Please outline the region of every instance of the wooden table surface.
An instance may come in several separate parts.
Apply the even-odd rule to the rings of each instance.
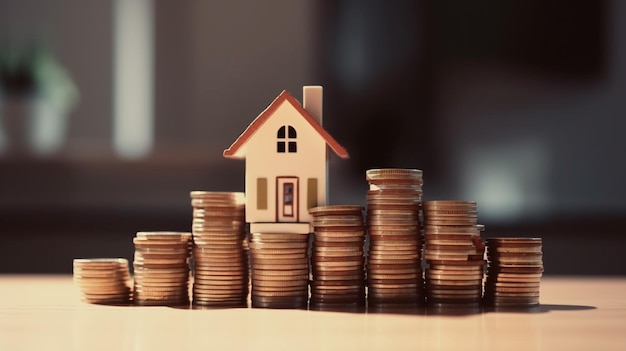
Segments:
[[[0,350],[183,350],[192,349],[215,350],[394,350],[398,349],[423,350],[447,349],[458,350],[626,350],[626,278],[570,278],[548,277],[543,279],[541,289],[542,306],[532,311],[490,312],[442,310],[371,311],[367,313],[295,310],[237,309],[187,309],[164,307],[106,306],[83,304],[70,276],[7,276],[0,276]]]

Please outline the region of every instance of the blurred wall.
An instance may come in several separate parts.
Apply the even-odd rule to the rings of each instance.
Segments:
[[[625,67],[626,29],[620,16],[626,9],[622,2],[597,2],[592,6],[585,2],[557,2],[549,4],[538,2],[512,2],[492,7],[502,24],[488,29],[501,45],[484,48],[483,56],[470,52],[449,54],[440,64],[437,86],[437,110],[442,122],[440,138],[454,141],[447,149],[449,173],[455,174],[452,182],[463,197],[476,198],[492,220],[517,220],[531,217],[613,215],[626,213],[625,187],[615,186],[626,174],[626,166],[619,161],[621,152],[626,146],[620,135],[626,124],[622,117],[626,104],[622,97],[626,84],[623,73]],[[487,20],[477,14],[475,22],[461,16],[451,34],[473,45],[474,51],[480,46],[479,40],[470,36],[484,33],[470,28],[480,28],[479,21],[485,20],[484,27],[496,21],[490,16]],[[484,8],[477,6],[466,9],[471,13],[483,13]],[[461,11],[448,8],[450,16],[459,19]],[[494,34],[496,28],[503,31]]]
[[[621,19],[626,13],[626,6],[621,1],[506,1],[312,1],[154,1],[155,69],[155,148],[147,158],[123,161],[115,154],[111,142],[113,24],[112,1],[83,2],[72,0],[0,0],[0,48],[41,40],[69,72],[80,92],[80,104],[70,112],[67,136],[62,151],[45,157],[0,153],[0,238],[7,253],[0,258],[0,272],[68,272],[71,256],[132,256],[131,238],[136,230],[190,230],[189,190],[243,190],[243,162],[223,159],[220,154],[284,88],[300,98],[302,84],[322,84],[325,88],[325,126],[352,154],[347,162],[331,156],[330,185],[332,203],[365,203],[365,170],[374,167],[411,167],[425,170],[425,199],[477,199],[482,222],[488,226],[485,235],[539,235],[546,239],[546,265],[548,273],[589,274],[626,274],[626,263],[618,249],[625,244],[626,188],[621,184],[626,172],[620,156],[626,145],[620,134],[623,129],[626,29]],[[26,250],[37,259],[23,260]]]

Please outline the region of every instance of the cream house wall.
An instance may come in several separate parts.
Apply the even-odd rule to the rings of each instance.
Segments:
[[[276,176],[299,176],[299,195],[298,200],[299,222],[310,222],[312,218],[308,213],[307,202],[307,178],[317,178],[317,205],[326,205],[326,177],[327,173],[326,142],[301,114],[286,99],[248,140],[245,146],[246,170],[246,221],[250,223],[261,222],[276,222]],[[286,153],[277,153],[277,132],[281,126],[293,126],[297,133],[297,153]],[[267,210],[257,210],[257,181],[259,177],[267,178]]]

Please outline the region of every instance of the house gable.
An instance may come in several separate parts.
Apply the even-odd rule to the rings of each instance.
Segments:
[[[228,149],[224,150],[223,155],[228,158],[242,159],[246,157],[246,144],[276,111],[284,103],[289,103],[295,108],[300,116],[313,127],[313,128],[323,139],[328,146],[341,158],[348,158],[349,156],[345,148],[342,146],[321,126],[315,120],[290,93],[284,90],[247,128]]]

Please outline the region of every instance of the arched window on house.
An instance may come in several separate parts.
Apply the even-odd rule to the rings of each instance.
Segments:
[[[277,136],[278,141],[277,142],[277,152],[282,153],[288,152],[289,153],[297,153],[297,133],[294,127],[290,126],[283,126],[278,129]]]

